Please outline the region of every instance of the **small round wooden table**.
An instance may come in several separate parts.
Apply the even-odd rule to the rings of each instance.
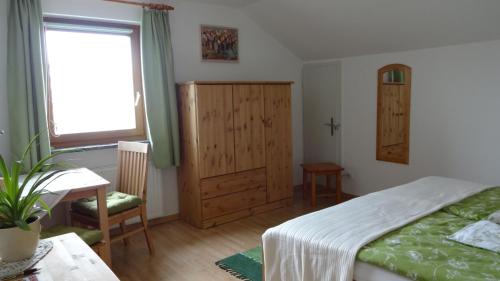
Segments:
[[[303,194],[305,199],[307,191],[307,177],[309,173],[311,176],[311,204],[313,207],[316,206],[317,189],[316,186],[316,176],[326,176],[327,184],[327,190],[331,188],[330,176],[334,175],[336,178],[335,196],[336,200],[336,205],[342,202],[341,172],[345,169],[340,166],[334,163],[312,163],[310,164],[301,164],[303,171]],[[329,196],[333,194],[323,194],[320,196]]]

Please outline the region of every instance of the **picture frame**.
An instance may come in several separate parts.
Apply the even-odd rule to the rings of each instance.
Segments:
[[[239,46],[238,29],[229,27],[208,25],[200,25],[200,38],[201,60],[207,62],[231,62],[235,63],[239,62]]]

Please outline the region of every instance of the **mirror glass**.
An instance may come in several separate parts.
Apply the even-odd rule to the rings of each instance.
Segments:
[[[390,70],[386,72],[384,72],[383,77],[383,83],[386,84],[405,84],[405,78],[404,71],[402,70]]]

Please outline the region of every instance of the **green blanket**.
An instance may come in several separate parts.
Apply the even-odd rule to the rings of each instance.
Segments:
[[[414,280],[449,280],[472,281],[476,280],[495,281],[500,281],[500,254],[490,251],[472,247],[448,240],[446,236],[450,235],[471,223],[483,219],[500,208],[500,187],[495,187],[468,198],[458,203],[454,204],[384,236],[362,248],[358,253],[358,260],[379,266]]]

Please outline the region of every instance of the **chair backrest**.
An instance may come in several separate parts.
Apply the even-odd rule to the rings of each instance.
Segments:
[[[126,142],[120,141],[118,144],[118,158],[117,181],[117,190],[120,192],[137,196],[144,201],[146,200],[148,165],[148,143],[132,142]]]

